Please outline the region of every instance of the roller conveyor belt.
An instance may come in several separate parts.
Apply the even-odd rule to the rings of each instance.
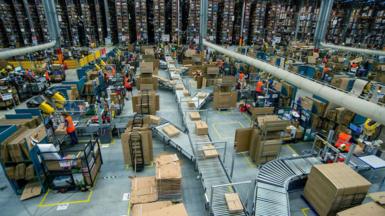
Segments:
[[[212,141],[208,135],[197,135],[195,132],[195,123],[189,119],[188,112],[199,109],[207,102],[210,95],[210,90],[201,90],[201,92],[206,92],[206,97],[198,99],[198,92],[193,97],[185,96],[184,97],[183,90],[175,90],[176,98],[179,104],[179,108],[183,118],[185,126],[186,126],[196,161],[197,166],[205,192],[207,198],[210,197],[211,191],[211,187],[215,185],[228,184],[230,181],[223,164],[219,157],[208,159],[204,159],[198,158],[196,152],[198,151],[197,146],[198,143],[208,143]],[[245,212],[235,213],[230,213],[225,202],[225,194],[233,191],[233,187],[226,187],[227,190],[222,190],[222,188],[216,188],[213,194],[212,200],[208,200],[213,215],[223,216],[230,215],[239,216],[246,215]],[[176,81],[174,83],[185,85],[182,80],[180,74],[170,71],[169,70],[171,79]],[[189,107],[187,103],[187,99],[191,99],[195,102],[195,107]]]
[[[287,190],[289,182],[297,177],[305,176],[309,174],[312,166],[321,163],[317,158],[313,157],[297,157],[299,158],[280,159],[268,162],[261,167],[257,177],[255,207],[255,216],[267,216],[274,215],[281,216],[290,215],[290,207]]]

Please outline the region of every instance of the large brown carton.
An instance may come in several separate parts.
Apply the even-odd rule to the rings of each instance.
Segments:
[[[213,107],[215,109],[222,109],[235,108],[237,103],[237,93],[235,92],[214,92]]]
[[[199,135],[208,135],[208,124],[207,126],[206,122],[199,120],[200,121],[195,121],[196,130],[196,134]]]
[[[157,95],[154,91],[150,91],[150,92],[141,93],[132,97],[132,101],[133,111],[137,113],[141,113],[145,114],[147,113],[143,113],[149,109],[149,113],[147,114],[154,115],[159,109],[159,95]],[[146,103],[146,100],[148,96],[149,101],[150,102]]]
[[[190,112],[189,115],[191,120],[193,121],[197,121],[201,119],[199,112]]]
[[[158,86],[158,79],[155,77],[138,77],[137,80],[137,88],[142,91],[145,90],[151,91],[153,90],[157,90]]]
[[[203,155],[205,159],[210,158],[214,158],[219,156],[219,154],[214,145],[210,144],[209,144],[202,146]]]
[[[237,128],[235,134],[235,139],[234,143],[236,151],[237,152],[242,152],[249,151],[250,147],[251,136],[254,129],[252,128]]]
[[[319,215],[324,216],[334,215],[340,211],[362,203],[371,184],[367,180],[343,163],[335,163],[331,164],[314,165],[308,177],[304,192],[305,197]]]
[[[337,216],[361,216],[365,215],[370,216],[384,216],[385,214],[385,208],[382,207],[378,204],[374,202],[370,202],[368,203],[353,207],[343,211],[337,213]]]
[[[341,108],[336,108],[336,119],[337,123],[344,124],[342,125],[347,125],[352,121],[354,117],[354,113],[347,109],[343,107],[339,107]]]
[[[147,203],[157,201],[158,197],[156,182],[156,180],[154,176],[149,176],[147,177],[135,177],[131,179],[131,195],[130,200],[131,204],[136,204]]]
[[[145,73],[153,74],[151,73],[153,73],[154,65],[153,67],[153,62],[142,62],[140,65],[140,72],[144,74]]]
[[[121,135],[121,141],[124,159],[125,164],[130,165],[132,165],[130,150],[130,135],[133,133],[139,133],[141,137],[142,147],[143,151],[144,161],[146,165],[150,165],[152,163],[153,159],[153,150],[152,137],[152,133],[150,129],[146,130],[144,130],[132,132],[133,131],[127,131]]]
[[[166,132],[166,135],[170,137],[174,137],[178,136],[180,132],[177,128],[172,125],[167,125],[169,126],[166,126],[162,129],[165,134]]]
[[[135,204],[132,208],[131,215],[134,216],[142,216],[145,214],[149,214],[154,211],[167,207],[172,205],[172,202],[170,201],[158,201],[156,202],[140,204]]]

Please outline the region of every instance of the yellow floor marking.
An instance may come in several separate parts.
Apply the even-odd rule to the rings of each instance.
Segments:
[[[93,196],[93,191],[91,190],[86,200],[78,200],[68,201],[60,202],[45,204],[43,203],[45,202],[48,195],[50,191],[51,190],[48,190],[41,201],[38,205],[39,208],[46,207],[51,207],[60,205],[65,204],[74,204],[89,203],[91,200],[92,194]]]
[[[247,154],[247,152],[243,152],[241,153],[240,153],[245,159],[247,163],[250,168],[256,168],[257,166],[252,162],[250,158]]]
[[[290,151],[294,154],[299,154],[294,150],[296,149],[292,148],[290,144],[284,144],[286,145],[282,145],[288,147]]]
[[[130,216],[131,204],[130,200],[128,204],[127,216]]]
[[[304,216],[308,216],[308,214],[306,213],[308,213],[310,209],[308,208],[302,208],[301,211]]]

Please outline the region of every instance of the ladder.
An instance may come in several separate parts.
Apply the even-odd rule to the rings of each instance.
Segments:
[[[147,91],[143,93],[140,98],[141,102],[140,100],[140,113],[143,114],[150,114],[150,100],[148,91]]]
[[[129,143],[130,154],[131,158],[131,162],[135,172],[139,172],[143,170],[144,168],[144,159],[142,142],[141,135],[136,131],[134,131],[130,134]]]

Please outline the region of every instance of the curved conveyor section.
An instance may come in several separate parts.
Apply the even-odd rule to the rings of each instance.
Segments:
[[[322,163],[317,158],[313,157],[297,157],[299,158],[280,159],[271,161],[261,166],[257,178],[255,204],[255,216],[290,216],[290,208],[288,194],[288,188],[290,183],[295,180],[301,179],[308,175],[313,165]]]

